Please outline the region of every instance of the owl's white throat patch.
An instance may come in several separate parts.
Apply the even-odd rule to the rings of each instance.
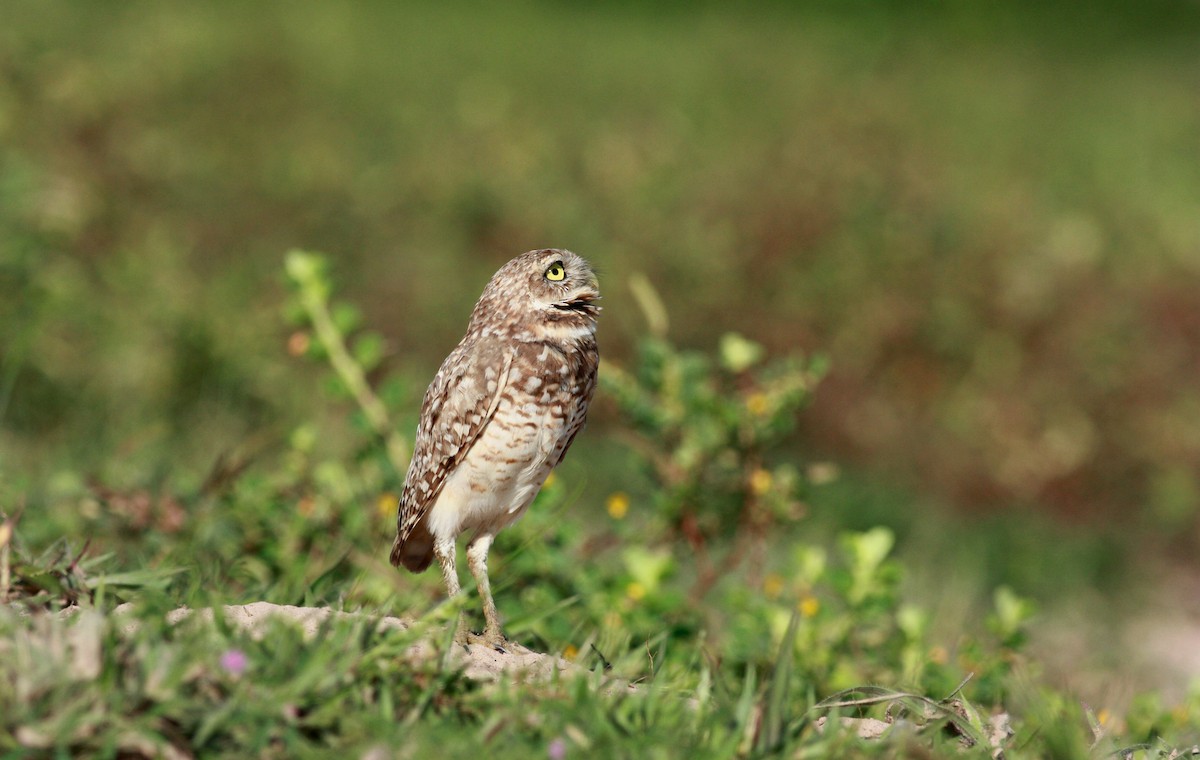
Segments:
[[[561,342],[576,341],[593,336],[595,332],[594,323],[590,323],[572,320],[573,321],[560,321],[546,322],[534,325],[532,331],[538,340]]]

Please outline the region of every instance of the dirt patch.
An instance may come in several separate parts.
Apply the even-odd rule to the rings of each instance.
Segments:
[[[591,672],[562,658],[533,651],[519,644],[510,642],[503,652],[483,645],[453,646],[450,652],[450,662],[463,668],[465,676],[474,680],[489,681],[516,678],[522,680],[550,680],[559,675],[585,675]],[[264,632],[268,621],[281,619],[297,624],[308,639],[315,636],[330,619],[374,620],[378,631],[411,629],[413,622],[403,618],[344,612],[323,608],[298,607],[261,602],[245,605],[229,605],[222,608],[225,620],[230,624],[254,634]],[[443,652],[431,640],[421,639],[408,648],[405,656],[414,661],[425,661],[441,656]],[[193,619],[211,622],[215,616],[213,608],[195,609],[184,607],[168,612],[167,619],[174,624]],[[606,683],[608,689],[637,691],[633,685],[612,679]],[[114,610],[114,615],[120,616],[133,610],[130,605],[121,605]],[[130,628],[138,624],[131,619]]]

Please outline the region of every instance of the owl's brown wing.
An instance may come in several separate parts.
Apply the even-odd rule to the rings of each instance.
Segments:
[[[551,463],[552,468],[557,467],[562,461],[578,433],[583,429],[590,403],[596,390],[599,361],[599,355],[593,342],[588,350],[584,350],[577,372],[575,389],[578,395],[578,401],[570,417],[565,442]]]
[[[513,358],[512,350],[498,343],[477,342],[460,344],[445,360],[425,394],[412,457],[398,504],[397,537],[390,556],[392,564],[418,572],[429,565],[432,547],[431,538],[421,524],[443,489],[447,476],[464,458],[494,414],[507,381]]]

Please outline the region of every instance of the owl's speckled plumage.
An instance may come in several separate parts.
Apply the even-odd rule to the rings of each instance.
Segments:
[[[455,564],[456,538],[464,532],[473,531],[467,550],[469,567],[479,587],[487,623],[483,641],[497,647],[504,641],[489,586],[485,560],[496,532],[517,520],[531,503],[551,470],[561,461],[584,422],[595,387],[599,359],[595,338],[598,290],[596,277],[587,261],[567,250],[544,249],[526,252],[501,267],[487,284],[471,315],[465,337],[443,363],[424,396],[413,455],[399,502],[396,539],[390,555],[391,563],[414,572],[424,571],[437,556],[450,596],[460,592]],[[457,640],[466,644],[466,626],[460,625]]]

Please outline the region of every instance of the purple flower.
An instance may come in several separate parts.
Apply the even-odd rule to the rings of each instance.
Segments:
[[[562,737],[553,739],[548,746],[548,756],[549,760],[565,760],[567,746]]]
[[[242,651],[238,649],[229,649],[222,653],[219,659],[219,667],[228,674],[237,677],[242,675],[245,671],[248,664],[248,659],[246,654]]]

